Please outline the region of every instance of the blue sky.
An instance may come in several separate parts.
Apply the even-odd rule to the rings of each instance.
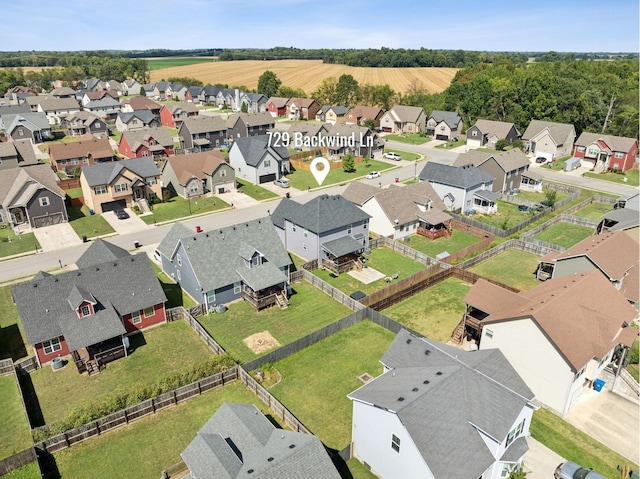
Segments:
[[[460,0],[448,2],[353,0],[227,0],[223,2],[202,0],[142,0],[95,2],[90,0],[57,2],[38,0],[24,0],[3,5],[3,24],[0,30],[0,50],[74,50],[167,48],[171,49],[293,46],[303,48],[413,48],[500,51],[584,51],[639,52],[639,0],[541,0],[533,1],[511,0]]]

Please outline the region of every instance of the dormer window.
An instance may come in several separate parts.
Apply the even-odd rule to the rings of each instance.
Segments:
[[[84,317],[89,316],[92,314],[90,306],[86,304],[84,304],[79,308],[80,316],[80,317]]]
[[[260,263],[260,256],[256,255],[252,258],[252,266],[258,266]]]

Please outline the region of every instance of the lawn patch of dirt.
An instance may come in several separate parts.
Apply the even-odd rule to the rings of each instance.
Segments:
[[[243,341],[256,355],[273,348],[281,345],[268,331],[262,331],[254,334],[244,339]]]

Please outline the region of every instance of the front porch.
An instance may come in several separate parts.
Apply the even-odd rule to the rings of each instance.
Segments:
[[[98,373],[103,369],[106,364],[126,356],[125,342],[128,340],[124,337],[118,337],[72,351],[72,356],[77,369],[80,374],[86,372],[90,375]]]

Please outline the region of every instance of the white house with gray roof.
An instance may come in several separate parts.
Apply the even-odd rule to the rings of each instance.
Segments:
[[[522,139],[525,144],[525,151],[537,157],[544,157],[551,161],[560,158],[571,155],[576,137],[576,132],[573,124],[567,124],[533,119],[522,135]]]
[[[428,181],[450,211],[470,212],[476,210],[487,213],[494,213],[498,210],[495,202],[500,195],[492,191],[494,179],[491,175],[470,164],[457,167],[431,162],[427,162],[419,176],[421,181]]]
[[[11,138],[15,141],[28,140],[35,144],[39,143],[52,137],[51,126],[45,114],[40,112],[26,112],[22,113],[0,114],[0,131],[4,132],[6,136]]]
[[[533,411],[538,408],[532,403],[534,395],[498,349],[469,352],[411,334],[402,329],[382,358],[384,373],[348,395],[353,403],[352,436],[352,453],[382,479],[498,479],[507,477],[510,471],[519,468],[528,449],[527,439]]]
[[[237,179],[241,179],[257,185],[263,183],[270,182],[283,177],[290,172],[289,153],[285,146],[275,144],[267,134],[259,136],[236,138],[229,151],[229,163],[235,170]],[[264,114],[270,117],[269,113]]]
[[[196,234],[181,223],[176,223],[169,231],[157,248],[163,271],[173,278],[198,303],[204,303],[208,309],[243,299],[258,310],[277,303],[283,307],[287,305],[286,289],[289,279],[289,266],[291,261],[280,240],[273,224],[269,218],[263,218]]]
[[[276,428],[253,404],[223,403],[197,434],[181,455],[191,474],[187,477],[193,479],[225,479],[246,478],[265,479],[288,478],[321,479],[340,479],[340,476],[327,453],[321,441],[313,435]]]
[[[427,119],[426,124],[426,133],[434,138],[438,140],[451,140],[460,136],[462,131],[463,122],[461,116],[456,112],[433,110]]]
[[[423,107],[419,107],[400,105],[395,105],[392,109],[386,112],[380,119],[380,127],[384,132],[395,133],[417,133],[425,131],[426,117]]]

